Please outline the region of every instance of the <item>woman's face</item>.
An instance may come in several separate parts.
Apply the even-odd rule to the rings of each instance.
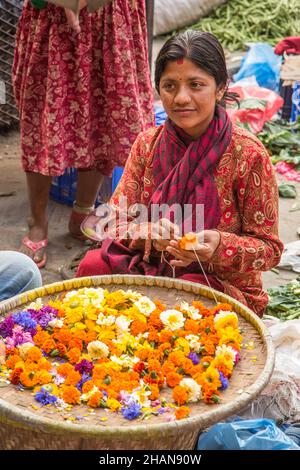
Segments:
[[[216,102],[222,98],[224,93],[224,88],[217,90],[215,79],[205,71],[197,66],[188,59],[182,59],[168,63],[161,77],[159,87],[161,99],[166,112],[170,119],[178,126],[184,130],[187,134],[196,139],[205,132],[210,122],[213,118]]]

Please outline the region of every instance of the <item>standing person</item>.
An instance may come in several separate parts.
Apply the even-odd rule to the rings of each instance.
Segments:
[[[0,250],[0,301],[7,299],[31,289],[34,289],[42,285],[42,279],[38,268],[32,259],[22,253],[11,251],[6,251]]]
[[[139,215],[145,206],[148,221],[135,227],[135,234],[140,230],[141,235],[139,240],[130,229],[135,223],[128,224],[127,234],[124,226],[118,225],[123,231],[122,237],[106,237],[100,249],[89,251],[79,265],[77,276],[83,276],[118,273],[171,276],[208,285],[235,298],[246,305],[259,315],[263,314],[268,301],[267,295],[262,289],[262,271],[267,271],[278,264],[284,246],[278,237],[278,188],[268,153],[261,142],[249,132],[232,124],[225,110],[226,101],[234,98],[228,90],[228,77],[223,49],[215,36],[197,31],[188,31],[169,39],[162,48],[156,60],[155,83],[168,118],[164,125],[141,133],[133,146],[122,177],[110,203],[112,207],[121,212],[123,196],[127,197],[128,208],[138,207]],[[192,208],[191,217],[193,226],[200,208],[204,208],[204,231],[196,234],[199,241],[195,251],[190,251],[176,235],[176,227],[171,219],[154,221],[150,216],[152,208],[166,206],[170,207],[176,204],[183,208],[187,205]],[[99,223],[95,217],[93,231],[96,235]],[[91,215],[83,225],[90,228],[89,221]]]
[[[26,174],[31,215],[28,220],[29,230],[22,242],[21,250],[33,258],[40,268],[46,264],[46,249],[48,242],[48,219],[47,208],[51,178],[63,174],[66,168],[78,168],[77,194],[69,223],[69,230],[74,237],[81,238],[80,225],[83,219],[93,208],[104,175],[110,175],[115,166],[123,166],[129,154],[130,148],[138,133],[152,124],[152,91],[148,61],[145,0],[112,0],[98,11],[89,14],[82,0],[79,21],[74,23],[74,13],[49,3],[42,9],[35,8],[29,1],[25,0],[22,15],[18,26],[13,71],[13,83],[20,114],[22,161],[23,168]]]

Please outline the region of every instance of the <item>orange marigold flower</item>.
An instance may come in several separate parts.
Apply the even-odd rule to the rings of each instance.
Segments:
[[[78,348],[81,352],[83,348],[83,343],[81,339],[75,337],[71,339],[68,344],[69,349],[76,348]]]
[[[175,418],[179,420],[184,418],[190,415],[190,408],[186,406],[181,406],[175,410]]]
[[[20,381],[20,376],[23,371],[23,369],[21,368],[17,368],[13,370],[9,377],[10,382],[15,385],[18,385]]]
[[[17,362],[19,362],[21,359],[19,355],[15,354],[11,355],[10,355],[8,359],[7,359],[5,363],[8,369],[14,369],[15,366]]]
[[[184,405],[188,400],[188,393],[187,389],[179,385],[173,389],[173,391],[172,396],[174,401],[179,405]]]
[[[151,328],[150,327],[149,332],[148,338],[147,338],[149,343],[152,342],[158,343],[159,341],[159,335],[157,331],[155,329]]]
[[[81,350],[76,347],[75,347],[71,349],[70,349],[67,354],[68,360],[69,358],[70,363],[75,364],[79,361],[81,354]]]
[[[56,344],[54,340],[50,338],[43,342],[42,346],[41,347],[47,354],[51,353],[52,350],[56,349]]]
[[[157,330],[162,330],[163,326],[163,324],[160,318],[160,313],[162,312],[158,310],[154,310],[150,315],[148,321],[150,328],[154,328]]]
[[[175,366],[180,367],[181,367],[184,362],[186,359],[186,358],[182,351],[173,351],[169,354],[168,359],[169,361],[173,362]]]
[[[77,384],[81,379],[81,374],[77,371],[73,370],[66,376],[65,383],[67,385],[77,385]]]
[[[133,336],[137,336],[138,334],[143,333],[146,331],[147,331],[147,324],[144,322],[140,320],[135,320],[131,323],[130,327],[130,331]]]
[[[220,310],[225,311],[232,311],[232,305],[231,305],[227,303],[221,303],[219,304],[213,308],[211,310],[214,315],[218,313]]]
[[[212,311],[209,309],[199,301],[193,301],[192,304],[194,307],[198,309],[200,314],[204,317],[210,316],[212,315]]]
[[[56,345],[56,349],[57,349],[59,354],[58,354],[60,358],[66,357],[67,353],[67,349],[65,345],[62,343],[57,343]]]
[[[34,377],[34,381],[35,385],[45,385],[51,382],[52,380],[52,376],[48,371],[44,370],[40,370],[38,371],[37,371]]]
[[[28,350],[27,353],[27,360],[34,361],[32,362],[37,362],[42,358],[42,354],[41,350],[37,347],[34,346]]]
[[[85,394],[89,392],[93,389],[94,385],[93,381],[91,380],[89,380],[83,384],[82,389],[82,393]]]
[[[182,375],[174,371],[172,371],[166,374],[166,381],[168,386],[172,388],[173,388],[179,385],[179,384],[182,379]]]
[[[59,342],[65,344],[63,345],[67,345],[71,339],[72,338],[72,334],[70,330],[68,328],[64,327],[55,331],[54,336]]]
[[[52,367],[51,363],[45,358],[43,357],[38,361],[37,366],[37,370],[43,370],[50,371]]]
[[[93,329],[91,330],[89,330],[86,334],[86,341],[87,345],[88,343],[93,341],[96,340],[97,336],[97,334],[95,330]]]
[[[66,403],[75,405],[80,403],[80,395],[81,395],[79,391],[76,387],[72,386],[64,386],[63,389],[62,397],[63,399]]]
[[[163,343],[169,343],[173,335],[174,334],[170,331],[166,330],[162,330],[160,333],[160,342]]]
[[[166,308],[167,307],[158,300],[154,300],[155,306],[156,304],[157,310],[159,310],[161,312],[165,310]]]
[[[33,388],[35,384],[34,377],[34,373],[26,371],[23,371],[20,375],[20,381],[23,386],[27,388]]]
[[[95,408],[99,407],[103,398],[103,396],[102,392],[98,391],[97,391],[89,398],[88,403],[89,406]]]
[[[191,334],[197,335],[197,332],[198,334],[200,328],[199,321],[193,320],[188,318],[185,322],[185,332],[187,332]]]
[[[60,364],[57,368],[57,372],[62,376],[65,377],[71,373],[73,370],[74,372],[74,368],[71,364],[67,363],[62,363],[64,364]]]
[[[149,348],[141,348],[137,350],[135,354],[140,360],[141,361],[147,361],[149,353],[152,350]]]
[[[153,401],[159,398],[160,392],[159,393],[159,388],[157,384],[151,384],[151,388],[150,386],[151,391],[151,395],[149,395],[149,399]]]
[[[45,342],[51,338],[48,332],[45,331],[40,329],[39,325],[37,328],[37,332],[35,336],[33,338],[34,341],[36,346],[41,347]]]

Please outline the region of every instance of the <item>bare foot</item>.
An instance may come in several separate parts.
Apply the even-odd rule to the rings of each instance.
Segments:
[[[25,254],[34,260],[36,264],[42,263],[44,266],[46,259],[46,248],[47,242],[41,243],[43,240],[47,240],[48,229],[47,225],[42,227],[34,224],[34,219],[29,217],[28,221],[29,229],[27,236],[25,236],[21,245],[19,251]],[[42,244],[41,248],[37,249],[35,248]]]

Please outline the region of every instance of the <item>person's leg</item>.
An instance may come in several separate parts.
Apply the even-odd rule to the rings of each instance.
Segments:
[[[80,225],[88,214],[92,211],[103,180],[103,175],[99,172],[95,170],[83,170],[79,169],[78,172],[77,185],[76,198],[70,218],[69,223],[69,233],[76,238],[85,239],[80,229]]]
[[[91,250],[87,252],[85,256],[80,263],[75,277],[81,277],[97,275],[101,275],[112,274],[112,271],[110,267],[103,259],[101,251],[101,247],[100,249]]]
[[[29,229],[27,237],[31,242],[36,243],[40,242],[43,240],[47,239],[48,231],[48,213],[47,209],[49,197],[49,192],[52,178],[49,176],[45,176],[39,173],[26,172],[28,193],[31,214],[28,220]],[[20,249],[20,251],[26,254],[34,260],[37,264],[45,258],[45,247],[40,248],[35,252],[23,243]]]
[[[11,251],[0,251],[0,300],[5,300],[28,290],[33,289],[42,285],[42,280],[40,272],[38,268],[32,259],[22,253]]]

